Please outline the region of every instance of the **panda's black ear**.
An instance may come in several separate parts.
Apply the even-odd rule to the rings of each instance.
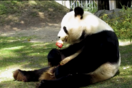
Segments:
[[[79,15],[81,16],[80,20],[81,19],[83,18],[83,14],[84,12],[83,8],[79,7],[77,7],[74,9],[75,15],[75,17]]]

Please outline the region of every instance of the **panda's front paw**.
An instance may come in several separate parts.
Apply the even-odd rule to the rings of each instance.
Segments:
[[[48,59],[48,64],[51,66],[58,66],[60,62],[62,59],[61,60],[61,55],[59,51],[60,50],[54,49],[52,49],[49,53],[47,57]]]

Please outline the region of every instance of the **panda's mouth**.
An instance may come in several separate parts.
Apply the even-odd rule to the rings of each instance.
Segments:
[[[71,43],[76,42],[76,40],[72,40],[70,36],[67,36],[64,38],[60,40],[66,43],[73,44]]]
[[[66,43],[73,44],[71,43],[76,42],[74,41],[68,36],[66,36],[62,41]]]
[[[62,40],[63,42],[67,42],[68,41],[68,37],[67,36],[63,39]]]

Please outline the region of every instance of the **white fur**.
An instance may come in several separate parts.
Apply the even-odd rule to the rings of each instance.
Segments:
[[[81,35],[84,29],[86,33],[87,34],[94,34],[104,30],[108,30],[113,31],[113,29],[105,22],[99,18],[97,17],[93,14],[89,12],[85,11],[83,15],[83,19],[80,19],[80,17],[74,17],[74,13],[75,15],[74,11],[67,13],[63,18],[61,24],[61,28],[58,34],[58,35],[62,41],[64,41],[70,43],[74,43],[79,41],[77,41],[78,39]],[[63,27],[65,26],[70,34],[68,35],[64,32]],[[66,40],[68,41],[65,41]]]
[[[92,78],[91,82],[94,83],[99,82],[105,80],[106,80],[112,77],[116,74],[119,69],[119,68],[121,61],[121,56],[120,54],[118,63],[113,64],[109,63],[106,63],[102,65],[97,69],[93,72],[89,73],[88,74],[92,76]]]

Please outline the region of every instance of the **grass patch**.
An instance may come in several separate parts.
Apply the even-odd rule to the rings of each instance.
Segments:
[[[30,88],[34,88],[35,84],[36,83],[25,83],[14,81],[13,82],[12,73],[14,70],[19,68],[27,70],[31,70],[44,67],[45,66],[47,66],[47,58],[46,60],[47,54],[51,48],[55,47],[55,44],[43,43],[31,43],[28,39],[32,37],[17,37],[19,38],[13,37],[0,37],[0,88]]]
[[[12,72],[16,69],[21,68],[19,69],[29,70],[38,69],[47,66],[47,55],[49,51],[53,48],[57,48],[56,47],[54,43],[39,43],[41,42],[34,43],[29,41],[28,39],[32,37],[0,37],[0,88],[34,88],[36,84],[36,82],[24,82],[14,81],[13,77],[12,76]],[[131,72],[132,74],[132,57],[131,52],[132,54],[131,48],[132,50],[132,45],[129,45],[125,46],[120,46],[120,50],[122,57],[122,63],[120,69],[120,74],[109,80],[85,87],[83,88],[131,88],[132,86],[131,81],[132,77]],[[65,45],[64,47],[66,47]]]

